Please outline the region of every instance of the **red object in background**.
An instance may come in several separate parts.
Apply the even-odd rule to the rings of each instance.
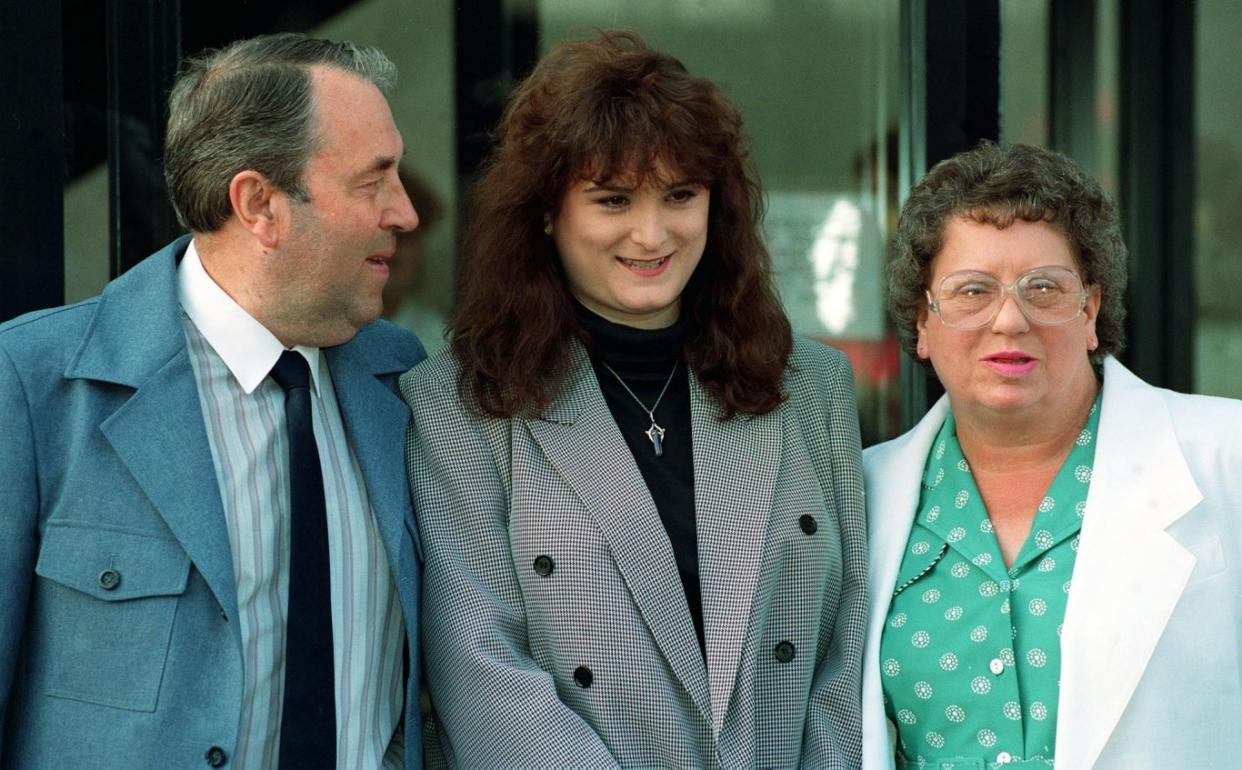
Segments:
[[[899,369],[900,347],[896,337],[887,337],[879,340],[858,340],[836,338],[824,341],[845,353],[854,370],[856,381],[878,388],[887,385],[897,377]]]

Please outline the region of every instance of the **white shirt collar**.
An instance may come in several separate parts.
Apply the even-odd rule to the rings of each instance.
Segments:
[[[213,280],[202,265],[192,240],[178,268],[177,279],[179,300],[182,307],[208,343],[222,359],[245,393],[252,393],[269,374],[285,347],[270,331],[246,311]],[[320,363],[320,348],[297,345],[292,348],[307,358],[314,390],[319,393]]]

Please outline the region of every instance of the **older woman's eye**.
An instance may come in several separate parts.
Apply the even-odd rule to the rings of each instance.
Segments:
[[[685,203],[695,198],[698,194],[697,190],[690,188],[684,188],[670,192],[668,196],[669,200],[675,203]]]
[[[1026,285],[1026,289],[1027,293],[1047,293],[1060,292],[1064,291],[1063,287],[1050,278],[1038,277],[1030,280]]]
[[[996,291],[994,287],[988,284],[982,283],[969,283],[954,288],[952,295],[968,298],[984,297],[989,296]]]

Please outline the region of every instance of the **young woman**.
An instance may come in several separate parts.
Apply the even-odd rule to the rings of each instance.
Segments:
[[[768,257],[759,236],[761,193],[747,165],[739,114],[715,86],[630,35],[605,33],[595,41],[556,45],[516,91],[499,128],[497,144],[474,193],[450,348],[405,376],[401,386],[414,414],[407,456],[425,559],[423,643],[439,748],[450,763],[471,767],[774,766],[857,767],[860,763],[859,671],[865,610],[865,546],[857,424],[849,366],[839,352],[793,336],[771,288]]]

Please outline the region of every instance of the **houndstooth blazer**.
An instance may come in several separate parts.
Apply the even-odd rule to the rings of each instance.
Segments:
[[[863,509],[857,420],[850,367],[838,351],[796,338],[786,385],[789,400],[769,414],[720,420],[706,391],[690,376],[696,507],[706,654],[701,653],[668,537],[642,476],[608,409],[584,349],[575,342],[565,385],[540,418],[482,418],[458,399],[457,368],[446,350],[403,376],[400,387],[415,416],[407,440],[407,461],[425,559],[422,623],[426,675],[435,714],[438,759],[463,767],[860,767],[860,662],[866,615],[865,515]]]

